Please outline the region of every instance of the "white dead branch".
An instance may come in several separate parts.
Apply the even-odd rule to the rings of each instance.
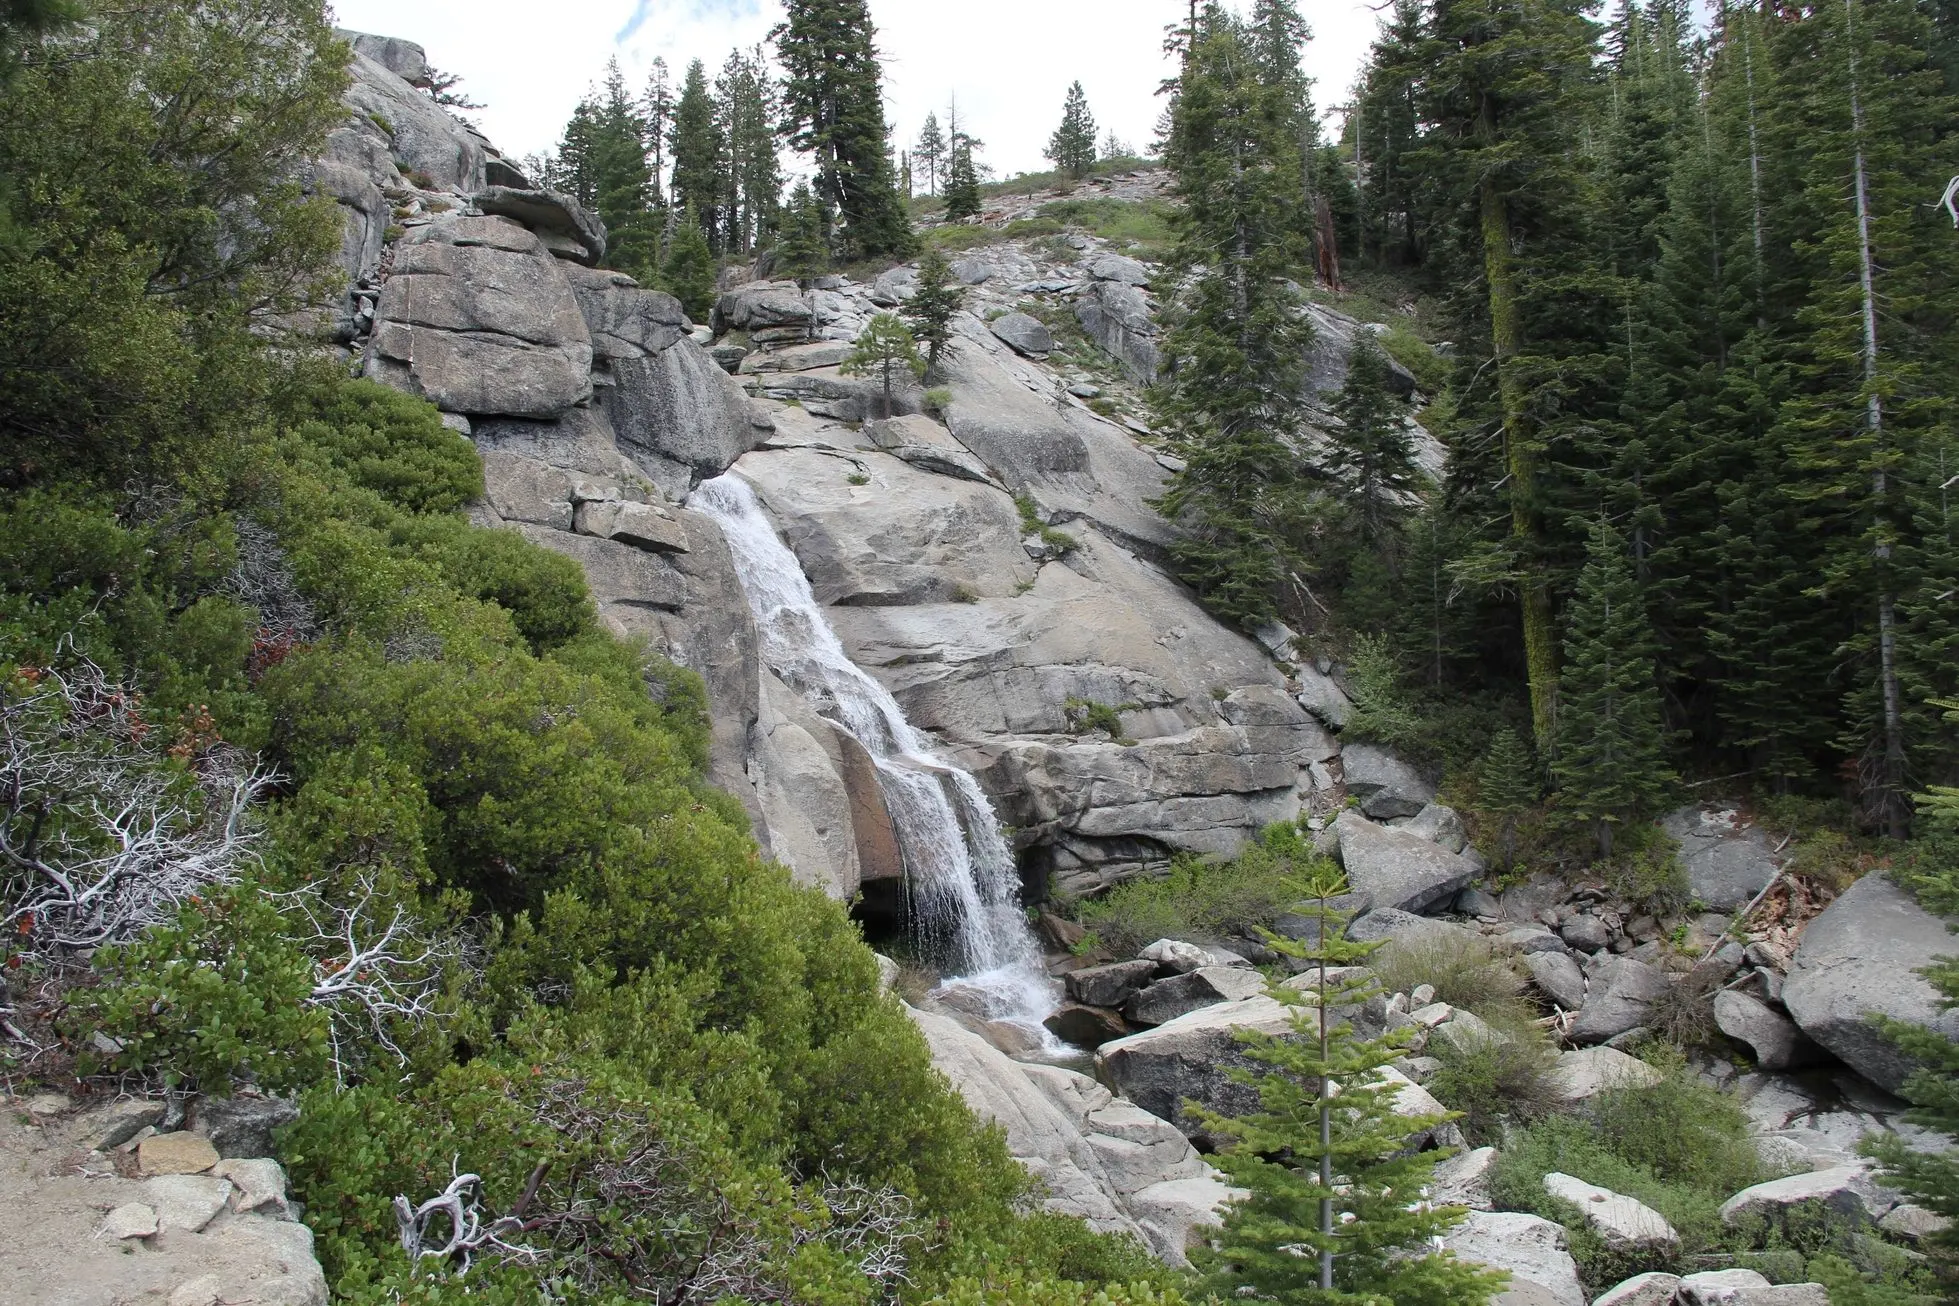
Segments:
[[[32,674],[25,692],[0,689],[0,926],[20,950],[42,955],[83,950],[127,940],[165,920],[200,892],[235,881],[252,860],[258,832],[248,815],[275,775],[244,753],[221,745],[201,750],[175,768],[157,731],[142,719],[139,696],[109,681],[99,667],[86,662],[70,672]]]
[[[1950,181],[1941,199],[1935,207],[1944,207],[1952,217],[1955,229],[1959,229],[1959,176],[1955,176]]]

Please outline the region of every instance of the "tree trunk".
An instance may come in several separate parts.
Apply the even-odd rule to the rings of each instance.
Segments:
[[[1493,356],[1497,364],[1512,518],[1512,538],[1522,554],[1528,555],[1537,543],[1539,529],[1535,499],[1538,456],[1526,432],[1526,393],[1513,361],[1522,348],[1521,318],[1506,201],[1493,180],[1486,177],[1481,188],[1481,221],[1490,308]],[[1557,706],[1557,650],[1549,584],[1534,557],[1523,556],[1519,585],[1528,682],[1535,742],[1541,756],[1549,757],[1554,753]]]
[[[1879,348],[1875,302],[1868,181],[1864,151],[1864,124],[1854,30],[1855,0],[1846,0],[1850,99],[1853,127],[1854,189],[1857,224],[1863,346],[1863,376],[1866,395],[1866,426],[1874,444],[1873,515],[1881,518],[1888,492],[1884,452],[1884,415],[1877,382]],[[1906,762],[1900,689],[1896,663],[1895,595],[1892,590],[1891,546],[1880,519],[1877,523],[1874,572],[1879,631],[1879,668],[1882,709],[1883,762],[1879,810],[1886,835],[1899,840],[1909,833],[1909,817],[1904,795]]]

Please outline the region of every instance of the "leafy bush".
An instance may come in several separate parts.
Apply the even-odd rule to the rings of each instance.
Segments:
[[[1427,724],[1402,684],[1402,672],[1390,641],[1384,636],[1365,634],[1356,637],[1348,659],[1347,674],[1354,709],[1343,734],[1351,739],[1375,741],[1398,749],[1421,743]]]
[[[1079,916],[1111,950],[1126,957],[1160,938],[1219,939],[1269,926],[1298,896],[1292,882],[1319,858],[1294,824],[1269,825],[1239,857],[1226,862],[1207,862],[1192,858],[1177,858],[1161,878],[1138,878],[1117,886],[1103,897],[1080,903]]]
[[[1441,1061],[1443,1066],[1424,1083],[1429,1091],[1463,1117],[1459,1122],[1472,1146],[1501,1144],[1508,1127],[1544,1118],[1561,1109],[1563,1098],[1556,1070],[1556,1053],[1540,1030],[1528,1026],[1504,1031],[1508,1038],[1472,1043],[1461,1049],[1443,1040],[1431,1040],[1427,1051]]]

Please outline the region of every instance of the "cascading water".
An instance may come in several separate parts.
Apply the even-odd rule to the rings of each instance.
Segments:
[[[1047,1043],[1041,1021],[1056,1007],[1056,995],[1017,899],[1018,875],[992,806],[971,774],[935,754],[886,688],[851,661],[816,601],[798,560],[778,538],[748,483],[731,473],[700,484],[687,506],[716,521],[727,540],[761,636],[763,657],[773,672],[856,738],[873,759],[903,857],[916,926],[960,978],[946,983],[979,997],[988,1017],[1026,1026]]]

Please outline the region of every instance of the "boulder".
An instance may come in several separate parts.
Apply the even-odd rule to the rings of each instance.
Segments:
[[[1595,953],[1609,946],[1611,939],[1611,932],[1603,922],[1593,915],[1581,913],[1570,918],[1560,928],[1560,934],[1566,945],[1583,952]]]
[[[208,1138],[222,1158],[269,1157],[275,1155],[274,1132],[300,1118],[298,1106],[292,1101],[274,1097],[240,1095],[233,1097],[200,1096],[192,1104],[187,1115],[187,1127]]]
[[[1415,817],[1434,800],[1435,789],[1418,771],[1385,748],[1371,743],[1348,744],[1341,753],[1348,795],[1360,799],[1362,812],[1377,821],[1400,817]]]
[[[1139,951],[1138,958],[1154,963],[1162,973],[1186,974],[1217,963],[1211,952],[1196,944],[1174,939],[1159,939]]]
[[[1497,938],[1502,945],[1520,954],[1527,955],[1543,952],[1565,953],[1566,945],[1558,934],[1540,925],[1528,924],[1514,924],[1507,927]]]
[[[1559,1093],[1567,1103],[1580,1103],[1612,1088],[1645,1086],[1661,1082],[1666,1077],[1658,1069],[1613,1047],[1591,1047],[1560,1053],[1553,1070]]]
[[[1915,1067],[1913,1061],[1881,1034],[1868,1018],[1875,1013],[1922,1026],[1949,1037],[1959,1037],[1959,1011],[1945,1010],[1939,992],[1917,972],[1939,958],[1959,953],[1959,942],[1946,926],[1880,873],[1872,873],[1855,883],[1806,928],[1783,986],[1782,1001],[1803,1032],[1869,1080],[1896,1093]]]
[[[983,284],[995,276],[994,266],[982,259],[970,257],[953,261],[950,265],[951,274],[963,284],[970,286]]]
[[[1346,727],[1353,711],[1351,700],[1330,675],[1324,674],[1311,665],[1298,667],[1294,675],[1298,686],[1297,699],[1302,706],[1335,731]]]
[[[1265,982],[1256,971],[1229,966],[1206,966],[1197,970],[1153,983],[1130,997],[1122,1010],[1132,1023],[1147,1026],[1161,1025],[1196,1010],[1222,1002],[1242,1000],[1264,992]]]
[[[1543,1186],[1549,1196],[1571,1204],[1611,1250],[1638,1251],[1678,1246],[1680,1235],[1660,1214],[1636,1200],[1559,1172],[1544,1175]]]
[[[1888,1236],[1912,1244],[1917,1244],[1945,1232],[1952,1225],[1949,1219],[1916,1204],[1905,1203],[1894,1208],[1878,1222],[1880,1229]]]
[[[1713,1009],[1716,1024],[1725,1035],[1749,1046],[1762,1070],[1782,1070],[1813,1063],[1825,1054],[1787,1017],[1755,998],[1736,990],[1724,989],[1715,995]]]
[[[1326,402],[1341,389],[1345,382],[1355,344],[1364,328],[1355,318],[1317,304],[1308,304],[1304,310],[1313,327],[1313,341],[1306,354],[1307,371],[1306,394]],[[1390,387],[1402,398],[1412,397],[1419,383],[1413,374],[1384,351],[1388,366]]]
[[[1057,1067],[1016,1063],[947,1016],[910,1010],[932,1051],[934,1061],[977,1115],[1004,1128],[1008,1150],[1045,1186],[1047,1208],[1081,1218],[1097,1231],[1134,1235],[1172,1265],[1183,1265],[1189,1240],[1199,1227],[1217,1222],[1217,1207],[1231,1194],[1175,1129],[1128,1103],[1115,1100],[1107,1089],[1083,1075]]]
[[[144,1202],[156,1210],[159,1231],[180,1230],[195,1233],[203,1231],[227,1206],[233,1192],[232,1184],[225,1179],[203,1174],[173,1174],[151,1178],[144,1185]]]
[[[611,540],[655,552],[686,553],[691,547],[686,529],[675,513],[658,506],[633,502],[604,501],[579,503],[573,520],[578,533]]]
[[[759,443],[762,436],[751,419],[747,398],[737,382],[692,340],[682,340],[656,355],[614,361],[611,370],[613,384],[600,395],[600,403],[626,452],[682,468],[693,484],[720,475]]]
[[[166,1112],[166,1104],[161,1101],[134,1098],[124,1099],[85,1111],[69,1124],[66,1135],[85,1150],[106,1152],[127,1142],[145,1128],[160,1124]]]
[[[664,292],[642,288],[626,274],[571,264],[564,268],[592,342],[595,359],[602,362],[643,357],[661,352],[673,346],[686,332],[688,320],[678,300]]]
[[[1351,923],[1346,936],[1354,942],[1390,941],[1406,945],[1445,945],[1453,943],[1468,946],[1482,944],[1482,936],[1468,927],[1448,921],[1416,915],[1410,912],[1389,908],[1372,910]]]
[[[415,176],[417,186],[458,194],[468,194],[483,188],[488,154],[481,139],[409,81],[372,55],[357,50],[348,71],[352,79],[343,99],[360,117],[363,129],[373,129],[385,138],[386,146],[403,174]],[[370,41],[369,49],[382,49],[371,42],[386,41],[397,51],[412,44],[387,38],[356,38]],[[414,57],[389,54],[388,61],[405,67],[412,65]]]
[[[1111,281],[1133,286],[1148,286],[1153,276],[1146,266],[1133,258],[1113,253],[1103,253],[1089,260],[1085,266],[1090,275],[1098,281]]]
[[[1070,1045],[1091,1050],[1128,1034],[1132,1031],[1119,1012],[1102,1007],[1070,1002],[1062,1005],[1043,1020],[1044,1027],[1057,1038]]]
[[[1013,312],[992,320],[988,329],[1022,356],[1045,358],[1054,348],[1055,342],[1046,325],[1027,313]]]
[[[540,235],[551,252],[590,266],[603,261],[607,246],[607,234],[602,220],[569,196],[554,191],[494,185],[473,195],[471,204],[484,214],[511,217]]]
[[[1500,916],[1501,908],[1500,902],[1491,894],[1481,887],[1472,885],[1461,892],[1455,900],[1454,909],[1460,914],[1482,918],[1494,919]]]
[[[1308,943],[1317,943],[1321,932],[1321,919],[1301,910],[1281,914],[1274,919],[1272,926],[1273,931],[1287,938]],[[1373,904],[1367,895],[1349,892],[1329,899],[1326,904],[1329,911],[1347,919],[1350,924],[1366,915]]]
[[[1476,866],[1466,859],[1419,837],[1378,825],[1352,809],[1342,813],[1335,824],[1340,860],[1352,890],[1368,895],[1377,913],[1385,908],[1417,913],[1444,904],[1479,877]]]
[[[229,1207],[235,1212],[265,1211],[279,1218],[292,1218],[287,1200],[285,1172],[278,1162],[267,1157],[253,1158],[222,1159],[211,1171],[212,1177],[228,1181],[233,1188],[229,1196]]]
[[[750,330],[789,326],[808,327],[814,323],[815,309],[794,282],[782,283],[757,282],[731,290],[719,297],[714,309],[714,325],[717,332],[727,329]]]
[[[1662,1272],[1649,1272],[1629,1279],[1608,1290],[1593,1300],[1592,1306],[1674,1306],[1680,1283],[1680,1276]]]
[[[221,1159],[218,1151],[206,1137],[188,1130],[152,1135],[142,1140],[137,1149],[139,1172],[145,1176],[194,1175],[207,1171]]]
[[[895,308],[914,297],[917,292],[917,272],[913,267],[906,266],[888,270],[880,274],[874,281],[869,297],[874,305],[884,308]]]
[[[1526,953],[1524,960],[1538,989],[1565,1011],[1578,1011],[1584,1006],[1587,991],[1585,978],[1577,963],[1563,951],[1539,951]]]
[[[1493,1300],[1506,1306],[1585,1306],[1586,1299],[1574,1262],[1566,1249],[1567,1237],[1564,1227],[1540,1217],[1523,1213],[1473,1211],[1443,1238],[1443,1246],[1461,1259],[1511,1273],[1510,1289]]]
[[[1141,1033],[1103,1045],[1095,1056],[1099,1077],[1149,1113],[1172,1123],[1193,1139],[1206,1137],[1200,1123],[1186,1112],[1185,1103],[1191,1099],[1220,1114],[1237,1115],[1257,1108],[1257,1090],[1230,1079],[1230,1069],[1257,1070],[1260,1064],[1246,1056],[1236,1036],[1243,1029],[1284,1037],[1296,1035],[1298,1022],[1310,1023],[1315,1017],[1311,1010],[1286,1006],[1269,997],[1257,996],[1245,1000],[1208,1006]]]
[[[1678,1300],[1682,1306],[1830,1306],[1827,1290],[1823,1285],[1814,1283],[1773,1285],[1761,1274],[1753,1270],[1735,1269],[1722,1271],[1711,1271],[1685,1276],[1678,1284]]]
[[[1495,1028],[1467,1009],[1454,1009],[1447,1020],[1435,1026],[1430,1039],[1431,1049],[1439,1045],[1461,1054],[1466,1054],[1496,1044],[1514,1042],[1511,1036]]]
[[[593,351],[590,336],[566,275],[534,234],[506,218],[465,217],[415,228],[397,242],[395,266],[376,305],[374,331],[364,366],[370,376],[425,398],[448,413],[554,419],[591,396]]]
[[[1733,1196],[1720,1208],[1723,1222],[1731,1226],[1759,1220],[1776,1226],[1795,1208],[1815,1209],[1851,1226],[1872,1226],[1899,1203],[1897,1195],[1880,1187],[1866,1165],[1850,1165],[1789,1176],[1750,1187]]]
[[[1081,969],[1067,973],[1063,978],[1068,997],[1079,1004],[1110,1008],[1119,1007],[1132,995],[1149,983],[1159,964],[1151,959],[1137,959]]]
[[[1394,827],[1438,845],[1451,853],[1462,853],[1468,842],[1467,832],[1459,815],[1452,808],[1430,801],[1413,817]],[[1495,898],[1479,888],[1465,889],[1457,908],[1466,914],[1495,916],[1501,913],[1501,906]],[[1469,899],[1471,894],[1480,895],[1474,900]]]
[[[1603,960],[1591,971],[1586,1002],[1567,1033],[1571,1041],[1581,1045],[1601,1043],[1645,1024],[1652,1003],[1667,994],[1671,984],[1665,973],[1647,963],[1621,956]]]
[[[1118,281],[1100,281],[1091,285],[1076,301],[1076,316],[1088,336],[1123,368],[1133,382],[1144,386],[1154,384],[1160,364],[1159,333],[1147,296],[1138,288]]]
[[[1432,1200],[1439,1205],[1458,1205],[1474,1210],[1490,1211],[1492,1203],[1489,1187],[1490,1174],[1499,1155],[1497,1148],[1483,1147],[1459,1153],[1440,1163],[1435,1169],[1430,1191]]]
[[[1663,830],[1680,844],[1679,861],[1686,872],[1691,896],[1717,911],[1732,911],[1748,904],[1775,875],[1780,865],[1763,830],[1742,820],[1734,811],[1688,806],[1671,813],[1661,822]]]
[[[145,1203],[131,1202],[116,1207],[108,1213],[99,1232],[100,1237],[111,1240],[134,1238],[147,1238],[159,1232],[158,1213],[155,1208]]]

